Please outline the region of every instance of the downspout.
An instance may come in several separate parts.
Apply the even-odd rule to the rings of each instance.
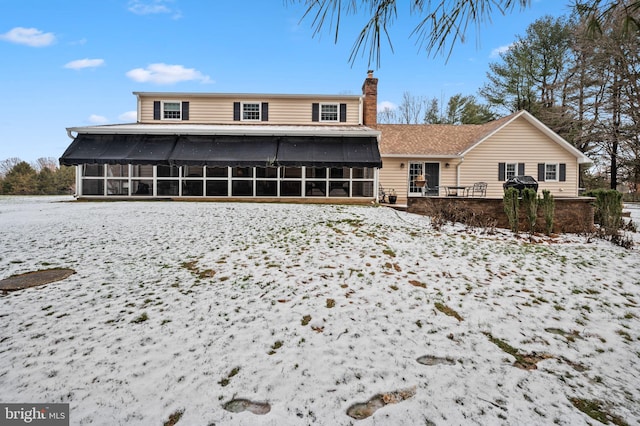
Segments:
[[[456,186],[460,186],[460,167],[464,161],[464,157],[461,157],[460,161],[456,166]]]

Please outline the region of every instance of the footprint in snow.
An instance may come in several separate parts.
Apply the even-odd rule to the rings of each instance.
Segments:
[[[425,355],[425,356],[418,357],[416,361],[421,364],[430,366],[443,364],[446,365],[454,365],[457,363],[454,359],[446,357],[438,357],[430,355]]]
[[[380,394],[376,395],[364,403],[356,403],[349,408],[346,413],[351,417],[357,420],[365,419],[371,416],[379,409],[389,404],[395,404],[410,398],[414,396],[416,392],[415,387],[409,389],[388,393]]]
[[[249,411],[254,414],[259,415],[263,415],[269,413],[271,408],[268,403],[260,402],[255,402],[245,399],[233,399],[224,404],[223,408],[229,412],[238,413],[245,411]]]

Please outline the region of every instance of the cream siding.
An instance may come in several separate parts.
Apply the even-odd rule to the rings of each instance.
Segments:
[[[236,124],[241,123],[254,124],[259,122],[239,122],[233,120],[233,110],[234,102],[265,102],[269,103],[268,112],[268,121],[259,123],[266,124],[313,125],[360,125],[360,99],[356,97],[346,99],[338,97],[333,98],[324,97],[320,99],[311,96],[307,98],[299,97],[282,97],[270,98],[267,94],[263,97],[258,96],[250,98],[230,95],[229,97],[221,96],[210,97],[202,96],[198,97],[163,95],[159,96],[141,96],[140,111],[140,123],[158,123],[160,120],[153,120],[153,107],[154,101],[161,101],[172,100],[189,102],[189,124]],[[312,103],[328,103],[347,104],[347,117],[346,122],[312,122]],[[161,120],[166,123],[173,121]]]
[[[574,197],[578,195],[578,160],[574,155],[552,140],[523,118],[518,118],[484,141],[467,153],[460,168],[460,185],[470,185],[476,182],[483,181],[488,183],[487,197],[503,197],[503,182],[498,180],[498,164],[502,162],[509,163],[525,163],[525,175],[530,175],[538,180],[538,163],[566,163],[566,182],[539,182],[539,193],[545,189],[550,190],[554,197]]]

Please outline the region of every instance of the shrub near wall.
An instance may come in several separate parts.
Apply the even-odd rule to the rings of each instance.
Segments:
[[[458,222],[465,223],[464,217],[474,218],[470,225],[476,226],[480,223],[493,223],[498,228],[511,229],[507,216],[504,210],[503,200],[495,198],[481,198],[423,197],[408,198],[407,212],[431,216],[434,211],[450,210],[453,205],[457,211],[465,211],[467,214],[460,214],[461,220]],[[579,197],[577,198],[558,198],[554,199],[555,209],[552,233],[583,233],[592,232],[594,228],[594,199],[589,197]],[[546,229],[547,224],[545,220],[544,209],[537,209],[536,229],[542,232]],[[519,231],[525,232],[530,228],[525,218],[526,212],[521,204],[519,210]]]

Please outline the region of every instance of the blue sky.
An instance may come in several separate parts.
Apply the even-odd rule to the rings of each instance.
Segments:
[[[352,66],[348,61],[352,44],[364,21],[355,17],[343,21],[337,45],[330,30],[314,37],[310,19],[301,20],[304,7],[284,0],[209,1],[187,0],[0,0],[0,56],[3,64],[0,68],[0,161],[15,157],[31,162],[41,157],[59,157],[71,141],[66,134],[65,127],[135,122],[136,99],[132,91],[252,93],[359,94],[367,69],[373,68],[379,80],[378,101],[398,105],[405,90],[416,96],[447,98],[457,93],[475,95],[484,82],[489,63],[497,60],[495,51],[509,45],[535,20],[545,15],[559,16],[568,13],[568,0],[533,0],[529,8],[504,17],[497,15],[480,29],[480,33],[470,32],[465,43],[456,46],[450,58],[427,56],[409,36],[415,21],[401,10],[392,32],[393,54],[387,46],[383,49],[381,67],[369,66],[367,57],[359,57]]]

